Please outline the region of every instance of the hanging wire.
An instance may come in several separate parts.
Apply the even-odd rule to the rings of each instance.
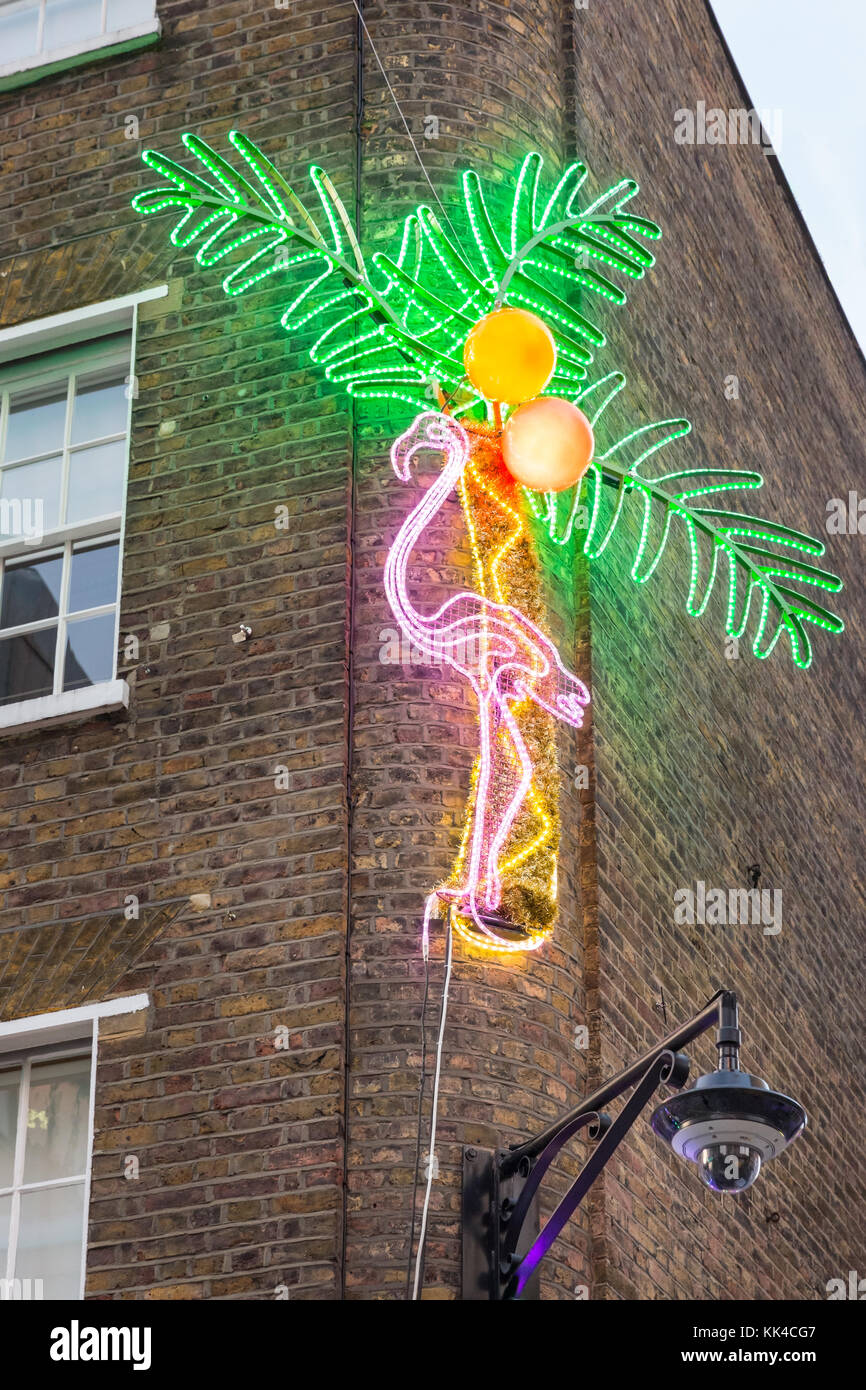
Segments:
[[[407,121],[368,29],[357,0],[352,1],[357,14],[396,109],[399,115],[424,177],[457,245],[460,249],[464,260],[468,263],[465,251],[446,211],[433,184]]]
[[[411,1208],[412,1213],[406,1273],[405,1300],[410,1301],[412,1284],[412,1262],[416,1225],[416,1209],[419,1180],[422,1137],[423,1111],[423,1102],[426,1080],[426,1057],[427,1053],[426,1018],[430,984],[429,953],[424,953],[425,982],[421,1014],[421,1056],[417,1111],[415,1156]]]
[[[453,942],[450,910],[447,915],[446,940],[446,967],[441,1000],[432,1103],[427,1178],[411,1299],[417,1300],[423,1278],[424,1252],[435,1162],[435,1150],[442,1055],[452,966]],[[406,1294],[408,1300],[416,1221],[415,1212],[420,1161],[423,1102],[426,1074],[426,1012],[429,993],[429,926],[430,906],[429,901],[425,916],[423,953],[425,969],[425,985],[421,1017],[422,1052],[419,1091],[415,1165],[412,1202],[412,1218],[407,1269]],[[357,0],[352,1],[361,27],[376,61],[430,191],[464,259],[468,261],[458,235],[431,179],[368,28]]]
[[[415,1267],[414,1284],[412,1296],[413,1301],[418,1300],[422,1282],[423,1264],[429,1208],[435,1164],[435,1151],[441,1066],[446,1018],[452,967],[452,954],[453,936],[450,909],[446,919],[446,963],[441,1002],[431,1114],[431,1120],[426,1187]]]

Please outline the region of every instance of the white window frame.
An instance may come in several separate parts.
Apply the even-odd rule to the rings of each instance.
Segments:
[[[42,47],[47,0],[39,0],[39,15],[37,23],[37,52],[0,65],[0,90],[8,90],[63,68],[78,65],[93,56],[130,51],[155,41],[161,33],[161,27],[156,11],[156,0],[152,0],[153,16],[134,25],[106,31],[108,0],[102,0],[100,18],[100,31],[71,43],[43,51]],[[0,12],[9,3],[14,0],[0,0]]]
[[[54,459],[59,455],[62,459],[61,490],[58,509],[60,516],[65,515],[70,471],[70,455],[83,447],[89,448],[123,439],[127,441],[127,469],[129,428],[131,422],[129,380],[132,375],[131,325],[119,331],[130,335],[128,345],[108,347],[101,351],[95,347],[93,353],[79,362],[44,363],[40,368],[28,364],[27,357],[3,370],[0,386],[0,460],[5,452],[5,442],[9,421],[9,404],[12,396],[31,389],[38,391],[43,382],[49,386],[54,380],[59,385],[66,376],[66,409],[64,437],[61,445],[37,456],[19,461],[15,459],[0,464],[0,472]],[[73,445],[71,431],[77,378],[122,367],[126,369],[128,405],[123,431]],[[0,558],[10,560],[60,547],[68,540],[85,540],[101,536],[114,525],[119,530],[122,512],[122,503],[116,511],[68,525],[60,522],[53,531],[46,531],[36,543],[23,537],[5,537],[0,532]]]
[[[0,1070],[21,1065],[23,1074],[19,1097],[19,1110],[16,1134],[15,1170],[11,1187],[2,1189],[2,1195],[13,1194],[9,1252],[16,1248],[21,1186],[29,1192],[83,1181],[84,1190],[81,1262],[78,1299],[84,1299],[87,1258],[87,1247],[94,1127],[96,1075],[100,1019],[143,1011],[149,1007],[149,995],[142,993],[52,1013],[27,1017],[0,1024]],[[39,1049],[38,1062],[61,1059],[65,1056],[90,1054],[90,1087],[86,1165],[84,1173],[32,1184],[21,1184],[24,1145],[21,1141],[22,1124],[26,1129],[26,1107],[29,1094],[29,1075],[33,1054]],[[8,1264],[0,1273],[0,1279],[9,1278]]]
[[[130,334],[129,375],[134,378],[139,304],[168,295],[167,284],[111,301],[94,304],[61,314],[0,330],[0,365],[19,364],[22,382],[36,379],[27,367],[27,358],[114,332],[126,331]],[[6,731],[19,733],[98,713],[105,713],[128,707],[130,690],[126,681],[117,678],[116,666],[111,679],[66,693],[59,689],[60,665],[55,665],[55,687],[52,694],[0,705],[0,734]],[[6,560],[27,555],[39,555],[83,539],[119,539],[118,582],[115,628],[115,661],[119,632],[128,478],[128,463],[134,390],[129,391],[126,427],[127,454],[120,513],[46,534],[38,549],[18,536],[0,540],[0,559]],[[19,630],[24,632],[53,624],[28,624]],[[66,636],[59,634],[57,651],[66,652],[59,644]],[[68,557],[64,573],[69,577]],[[62,609],[57,622],[63,624]],[[70,376],[69,389],[75,384]],[[67,408],[67,431],[70,416]]]

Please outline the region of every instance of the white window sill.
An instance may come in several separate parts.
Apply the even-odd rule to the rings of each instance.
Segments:
[[[0,706],[0,733],[20,733],[96,715],[129,708],[129,685],[124,679],[116,679],[58,695],[50,695]]]
[[[96,59],[132,51],[156,42],[162,31],[157,18],[142,23],[109,33],[92,36],[75,44],[55,49],[9,63],[0,64],[0,91],[10,90],[38,80],[53,73]]]

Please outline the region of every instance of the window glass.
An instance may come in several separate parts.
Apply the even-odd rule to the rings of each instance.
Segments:
[[[23,563],[11,564],[6,567],[2,583],[2,600],[0,604],[0,628],[11,628],[58,616],[63,563],[63,558],[60,554]]]
[[[121,510],[126,451],[126,439],[77,451],[70,455],[70,465],[66,522],[71,525],[95,517],[118,514]]]
[[[119,545],[116,541],[106,545],[75,549],[72,558],[68,607],[70,613],[115,603],[117,598]]]
[[[21,0],[23,2],[0,6],[0,60],[3,64],[10,63],[19,58],[30,57],[36,53],[38,34],[39,6],[30,0]]]
[[[56,529],[59,523],[60,494],[62,473],[62,458],[52,458],[0,470],[0,523],[5,536],[35,537],[37,543],[47,533]]]
[[[112,679],[115,656],[115,616],[113,612],[107,615],[86,619],[70,621],[67,628],[67,640],[64,669],[64,691],[69,691]]]
[[[79,1053],[80,1044],[71,1044],[52,1056],[38,1053],[0,1071],[0,1279],[42,1281],[42,1290],[35,1295],[53,1299],[80,1299],[84,1237],[85,1187],[89,1153],[92,1052]],[[15,1169],[16,1154],[21,1166]]]
[[[71,691],[113,679],[116,668],[116,625],[120,563],[119,527],[128,456],[130,333],[123,331],[0,366],[0,534],[0,704]],[[80,616],[101,608],[109,610],[104,615]],[[26,626],[36,629],[25,634],[15,630]]]
[[[43,1297],[54,1300],[78,1299],[80,1293],[84,1205],[84,1186],[80,1184],[22,1192],[20,1199],[19,1225],[14,1267],[16,1279],[41,1279],[43,1283]]]
[[[47,0],[45,15],[42,47],[43,51],[77,44],[83,39],[98,35],[101,31],[101,0]]]
[[[7,462],[31,458],[61,450],[63,445],[67,403],[67,387],[58,388],[55,384],[50,390],[39,393],[32,391],[18,393],[11,396],[3,461]]]
[[[54,663],[57,640],[57,627],[53,626],[27,634],[11,638],[0,639],[0,705],[49,695],[53,692],[54,678]]]
[[[122,377],[108,381],[96,379],[92,376],[77,380],[73,410],[70,442],[75,445],[125,432],[127,426],[128,406],[125,383]]]
[[[82,1174],[86,1166],[89,1112],[90,1057],[80,1057],[32,1064],[31,1070],[23,1180],[26,1184]]]
[[[0,1073],[0,1189],[10,1186],[13,1179],[13,1173],[19,1100],[20,1076],[20,1069],[11,1069]],[[0,1259],[0,1272],[4,1267],[2,1259]]]
[[[110,31],[141,24],[154,18],[155,9],[154,0],[108,0],[106,19],[106,31]]]

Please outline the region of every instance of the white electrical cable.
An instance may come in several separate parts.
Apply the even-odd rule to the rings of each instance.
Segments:
[[[435,1164],[435,1149],[440,1076],[444,1036],[452,963],[452,940],[451,915],[449,910],[446,918],[447,924],[446,949],[446,966],[442,997],[431,1113],[431,1124],[428,1157],[427,1184],[425,1194],[416,1260],[412,1300],[416,1301],[419,1296],[419,1287],[426,1234],[427,1221]]]
[[[440,210],[465,260],[465,255],[458,236],[431,180],[400,104],[392,87],[386,71],[370,34],[357,0],[352,0],[353,4],[370,46],[415,154],[425,179]]]

